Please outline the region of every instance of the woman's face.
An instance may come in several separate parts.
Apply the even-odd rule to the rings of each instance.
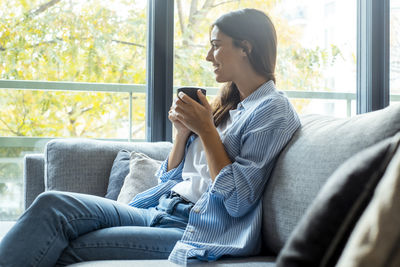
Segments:
[[[214,26],[212,30],[210,35],[210,39],[211,47],[206,56],[206,60],[211,62],[214,68],[214,72],[216,76],[216,81],[221,83],[226,82],[234,81],[238,74],[240,74],[242,69],[243,65],[244,56],[246,55],[242,48],[234,46],[232,38],[219,31],[218,27]]]

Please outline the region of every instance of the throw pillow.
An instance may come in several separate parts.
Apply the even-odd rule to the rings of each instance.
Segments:
[[[155,160],[142,153],[132,152],[130,156],[130,160],[129,173],[126,177],[117,200],[117,201],[122,202],[128,204],[132,200],[135,195],[148,189],[158,184],[157,178],[155,175],[158,169],[160,168],[162,161]]]
[[[377,183],[383,175],[388,164],[396,151],[400,138],[400,133],[358,153],[340,166],[328,180],[321,190],[289,237],[289,238],[278,257],[276,267],[284,266],[286,267],[297,266],[333,266],[335,265],[354,226],[370,200]]]
[[[399,149],[390,163],[384,176],[377,187],[373,198],[358,222],[342,254],[337,266],[340,267],[374,267],[378,266],[393,267],[400,266],[400,170],[400,151]]]
[[[122,150],[120,151],[119,151],[113,163],[112,168],[110,174],[109,181],[105,198],[111,199],[113,200],[117,200],[119,194],[124,182],[125,177],[126,177],[129,172],[129,166],[130,154],[132,153],[126,150]]]

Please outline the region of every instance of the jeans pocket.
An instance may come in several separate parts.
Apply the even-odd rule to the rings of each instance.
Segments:
[[[174,213],[170,214],[176,217],[180,218],[187,221],[189,217],[190,212],[193,206],[193,204],[191,203],[177,203],[173,212]]]

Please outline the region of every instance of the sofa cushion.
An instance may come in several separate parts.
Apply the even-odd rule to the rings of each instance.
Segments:
[[[114,200],[117,200],[119,194],[124,183],[125,177],[128,175],[129,171],[129,164],[131,152],[128,151],[124,149],[120,151],[119,151],[113,163],[109,179],[107,190],[105,197],[106,198]]]
[[[157,170],[161,167],[162,161],[158,161],[153,159],[142,153],[132,151],[130,154],[129,170],[128,174],[124,180],[123,185],[118,196],[117,201],[128,204],[132,201],[133,197],[137,195],[137,194],[157,185],[158,182],[156,174]]]
[[[356,153],[388,137],[392,136],[400,130],[400,105],[394,105],[381,110],[342,119],[319,115],[302,116],[302,126],[295,134],[289,143],[279,156],[273,172],[266,186],[263,197],[263,237],[266,248],[271,252],[278,254],[292,231],[329,176],[346,160]]]
[[[135,151],[143,153],[154,159],[161,160],[166,158],[172,146],[171,142],[134,142],[136,143],[93,140],[87,139],[55,139],[48,142],[45,148],[45,190],[55,190],[75,192],[95,195],[104,197],[106,193],[109,178],[114,159],[119,151],[123,149],[130,151]]]
[[[390,163],[384,176],[376,188],[374,196],[369,205],[358,222],[354,230],[338,263],[337,267],[373,267],[377,266],[394,267],[400,266],[400,170],[400,150],[398,149],[397,153]]]
[[[200,261],[195,259],[188,259],[188,266],[193,267],[259,267],[275,267],[275,258],[271,257],[264,257],[256,256],[258,257],[234,258],[222,258],[217,261],[209,262]],[[111,266],[126,267],[178,267],[180,266],[169,261],[165,259],[166,260],[114,260],[94,261],[78,263],[70,265],[68,266],[72,267],[107,267]]]
[[[329,179],[318,194],[316,198],[309,207],[299,223],[293,231],[278,257],[277,266],[283,266],[287,267],[296,266],[334,266],[338,259],[348,238],[356,223],[371,199],[376,186],[380,180],[397,149],[400,142],[400,133],[395,136],[387,139],[371,147],[366,149],[352,157],[339,167]]]

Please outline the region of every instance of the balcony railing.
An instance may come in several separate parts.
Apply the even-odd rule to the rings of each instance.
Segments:
[[[146,93],[146,85],[140,84],[112,84],[90,83],[60,82],[34,81],[20,81],[0,80],[0,89],[31,90],[65,91],[104,92],[113,92],[129,94],[129,131],[127,139],[108,139],[106,140],[125,141],[145,141],[141,139],[132,139],[132,115],[134,103],[132,101],[134,93]],[[346,112],[347,116],[351,116],[352,102],[356,100],[356,93],[350,93],[322,92],[298,91],[285,91],[286,95],[292,99],[302,99],[311,100],[313,99],[337,101],[336,100],[346,101]],[[55,138],[43,137],[0,137],[0,148],[14,148],[21,147],[25,148],[23,153],[42,152],[45,145],[48,141]],[[22,168],[23,154],[18,157],[0,157],[0,164],[13,164],[18,167],[21,179],[17,180],[14,178],[0,177],[0,183],[12,183],[18,186],[22,191]],[[208,96],[215,96],[218,90],[217,88],[206,88]],[[391,101],[400,101],[400,95],[391,95]],[[19,202],[22,203],[22,194]],[[173,88],[175,93],[177,88]],[[3,204],[0,199],[0,204]],[[1,212],[2,205],[0,205]]]

